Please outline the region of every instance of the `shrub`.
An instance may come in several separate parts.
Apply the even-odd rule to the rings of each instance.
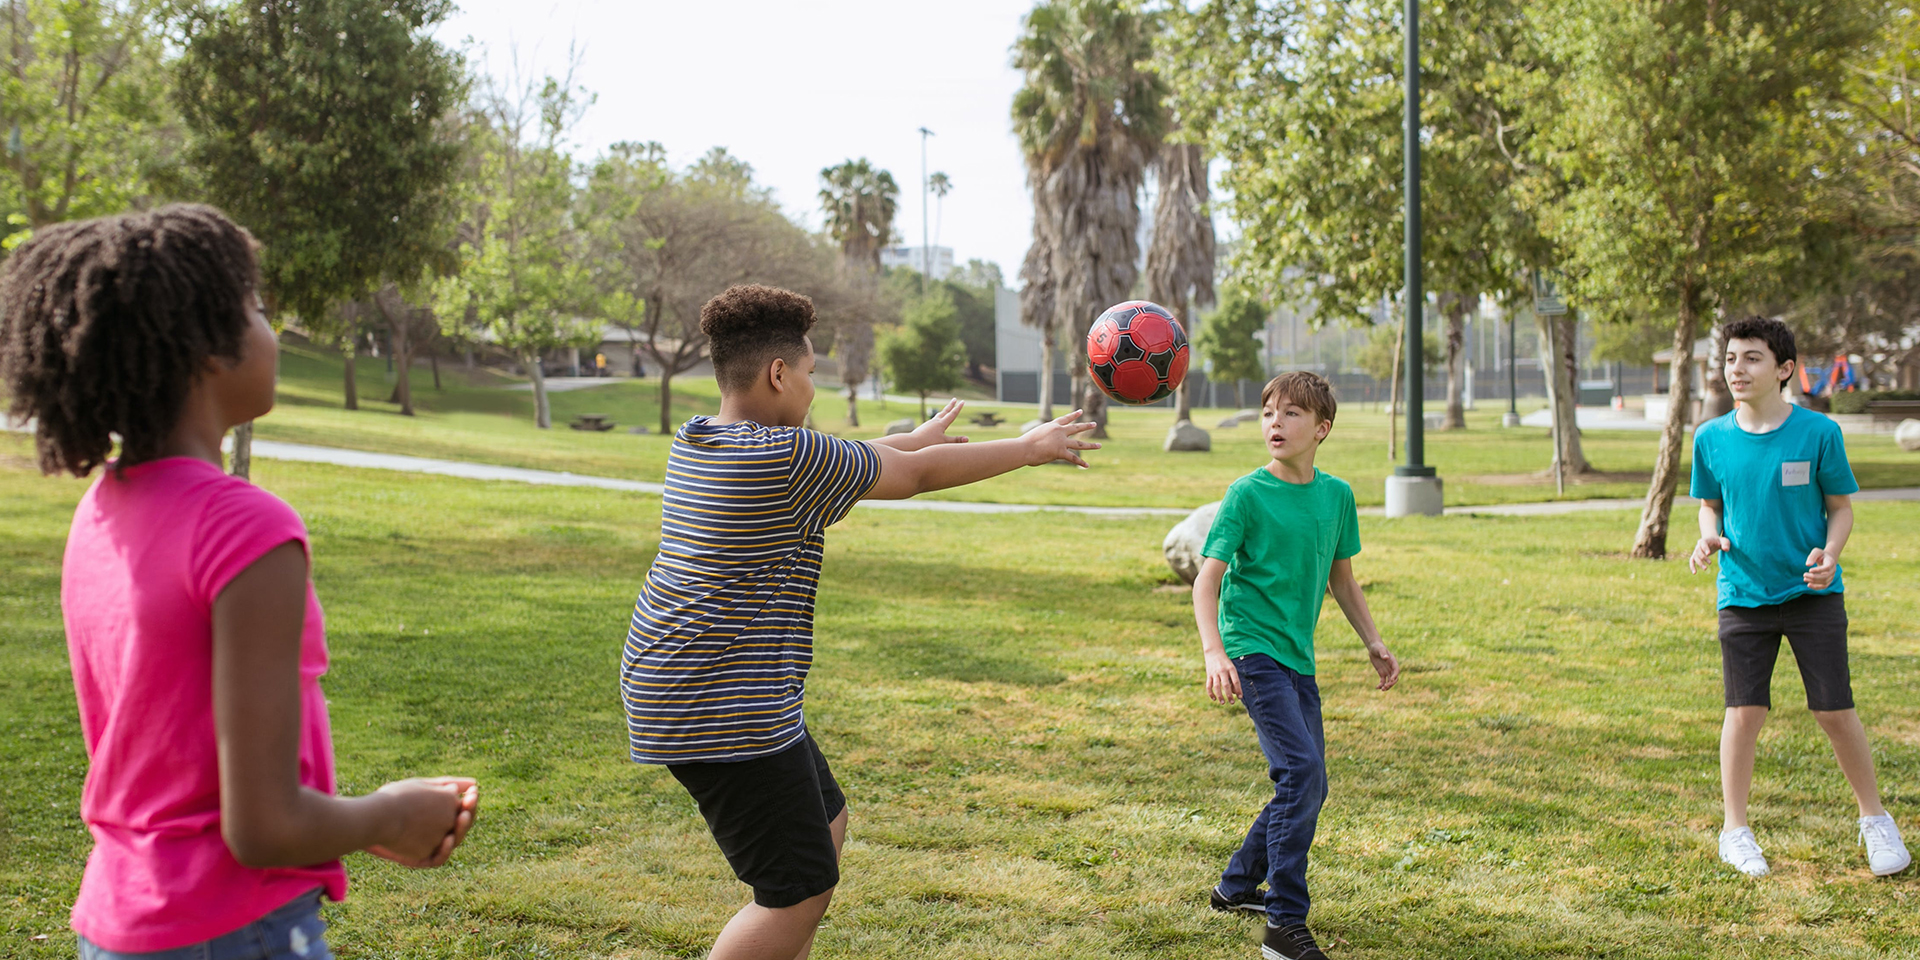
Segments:
[[[1894,400],[1905,401],[1920,400],[1920,391],[1883,390],[1879,391],[1861,391],[1836,393],[1831,398],[1830,412],[1834,414],[1857,414],[1866,413],[1868,404],[1877,400]]]

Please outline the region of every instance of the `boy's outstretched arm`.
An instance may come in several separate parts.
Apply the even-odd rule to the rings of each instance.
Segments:
[[[1377,689],[1384,691],[1392,688],[1397,681],[1400,670],[1397,660],[1385,645],[1373,620],[1362,589],[1352,571],[1351,557],[1333,560],[1327,586],[1349,622],[1366,645],[1372,665],[1381,679]]]
[[[880,477],[864,499],[905,499],[925,492],[965,485],[1013,471],[1023,466],[1039,466],[1063,459],[1083,468],[1087,465],[1078,452],[1099,449],[1100,445],[1078,438],[1097,426],[1092,423],[1075,423],[1082,411],[1078,410],[1036,427],[1021,437],[977,443],[938,443],[916,450],[902,450],[890,445],[873,444],[881,463]]]
[[[1193,601],[1197,625],[1201,638],[1205,668],[1205,685],[1209,698],[1217,703],[1230,704],[1242,694],[1237,670],[1224,648],[1218,622],[1219,594],[1228,565],[1223,561],[1210,557],[1204,558],[1194,584]]]

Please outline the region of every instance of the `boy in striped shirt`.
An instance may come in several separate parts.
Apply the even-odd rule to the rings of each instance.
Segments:
[[[1078,452],[1099,448],[1079,436],[1094,427],[1075,412],[1015,438],[974,444],[945,434],[962,407],[956,400],[914,432],[869,442],[843,440],[802,428],[814,397],[814,354],[807,333],[816,320],[810,299],[788,291],[754,285],[733,287],[704,305],[700,317],[723,398],[718,416],[691,418],[676,434],[668,459],[660,548],[633,612],[621,669],[633,760],[664,765],[691,794],[733,871],[754,893],[716,939],[710,960],[804,959],[839,878],[837,860],[846,829],[845,799],[803,721],[804,683],[812,657],[812,623],[826,529],[862,499],[900,499],[1059,460],[1086,466]]]

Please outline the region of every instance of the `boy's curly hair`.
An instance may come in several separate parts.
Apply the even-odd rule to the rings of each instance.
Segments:
[[[1765,341],[1772,352],[1777,366],[1797,359],[1797,349],[1791,328],[1778,319],[1755,315],[1727,322],[1722,329],[1722,342],[1729,342],[1735,339],[1749,339]]]
[[[153,459],[176,424],[187,396],[208,357],[238,358],[247,324],[246,304],[260,282],[252,235],[210,206],[185,204],[44,227],[11,255],[0,274],[0,378],[11,397],[10,413],[15,419],[35,418],[37,459],[42,472],[85,476],[107,460],[118,435],[122,468]]]
[[[749,389],[763,365],[776,356],[796,360],[810,349],[805,337],[816,321],[813,303],[809,297],[780,288],[754,284],[733,286],[705,303],[701,310],[700,329],[709,339],[709,350],[719,384],[726,393]]]

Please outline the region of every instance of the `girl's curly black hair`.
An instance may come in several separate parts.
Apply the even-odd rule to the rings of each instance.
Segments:
[[[44,227],[9,257],[0,276],[0,378],[11,397],[10,415],[37,419],[36,448],[41,471],[85,476],[108,459],[117,433],[122,468],[153,459],[176,424],[189,391],[209,357],[238,358],[248,321],[246,306],[260,283],[253,237],[219,211],[204,205],[184,204]]]

